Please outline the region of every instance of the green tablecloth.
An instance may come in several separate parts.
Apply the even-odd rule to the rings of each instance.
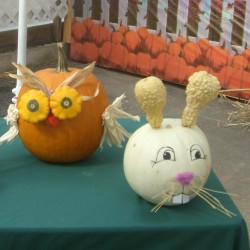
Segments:
[[[153,205],[145,201],[136,195],[128,185],[124,177],[122,161],[124,149],[111,148],[107,146],[101,151],[99,150],[86,160],[75,164],[65,165],[50,164],[39,161],[25,149],[18,138],[10,144],[4,144],[0,146],[0,249],[36,250],[65,249],[69,250],[82,249],[132,249],[203,250],[209,249],[218,250],[247,250],[249,246],[248,237],[245,221],[232,201],[229,196],[217,194],[217,198],[219,198],[226,208],[237,214],[237,217],[230,218],[210,207],[200,198],[196,198],[187,204],[173,207],[163,207],[156,214],[150,212]],[[224,190],[214,173],[212,172],[206,186],[218,190]],[[131,132],[142,124],[130,121],[121,121],[125,128]],[[4,119],[0,119],[0,134],[7,130]]]

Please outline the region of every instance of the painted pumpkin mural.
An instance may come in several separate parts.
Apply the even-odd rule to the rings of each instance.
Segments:
[[[172,1],[151,0],[143,1],[119,1],[101,1],[97,6],[90,1],[84,1],[82,7],[72,24],[71,58],[78,61],[90,62],[94,56],[98,64],[106,67],[110,67],[146,76],[154,75],[165,81],[186,85],[188,77],[194,72],[204,70],[217,77],[222,75],[229,66],[244,72],[244,74],[250,72],[248,51],[250,47],[246,23],[246,19],[249,14],[250,2],[246,1],[215,0],[209,1],[186,0]],[[222,88],[232,89],[234,87],[228,77],[219,78]],[[226,94],[237,98],[246,99],[250,98],[250,93],[229,92]],[[241,79],[238,84],[238,88],[249,88],[250,84]],[[111,56],[107,56],[103,60],[103,52],[109,47],[104,43],[109,43]],[[88,44],[88,51],[93,57],[85,56],[83,45]],[[169,54],[174,63],[170,67]]]

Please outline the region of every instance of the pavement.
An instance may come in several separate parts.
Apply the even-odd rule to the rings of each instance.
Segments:
[[[228,193],[237,194],[238,197],[232,196],[233,200],[245,219],[250,230],[250,194],[249,190],[250,180],[250,132],[240,127],[232,127],[224,126],[228,116],[228,112],[233,110],[233,106],[230,102],[218,97],[214,102],[204,109],[201,113],[197,124],[203,131],[207,137],[211,148],[212,160],[212,166],[214,171],[225,188]],[[126,98],[124,105],[125,110],[130,113],[136,115],[144,115],[136,101],[133,93],[135,84],[143,76],[140,76],[102,67],[96,67],[94,73],[100,79],[104,86],[111,102],[117,97],[125,92]],[[185,104],[185,87],[174,84],[165,83],[168,94],[167,106],[164,110],[164,115],[170,117],[175,117],[180,118]],[[9,78],[4,72],[0,74],[0,116],[5,116],[8,106],[11,102],[13,95],[11,91],[15,84],[15,80]],[[42,68],[55,66],[55,61],[48,60],[49,64],[30,65],[31,70],[37,70]],[[85,65],[77,62],[69,61],[69,66],[82,68]]]

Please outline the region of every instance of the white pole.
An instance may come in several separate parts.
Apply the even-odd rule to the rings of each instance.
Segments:
[[[27,37],[27,0],[19,0],[19,11],[18,30],[18,37],[17,56],[17,63],[24,65],[26,65],[26,57]],[[15,103],[20,90],[22,86],[22,82],[18,80],[17,79],[16,86],[12,91],[15,95],[15,97],[11,100]],[[20,72],[17,72],[17,74],[20,74]]]

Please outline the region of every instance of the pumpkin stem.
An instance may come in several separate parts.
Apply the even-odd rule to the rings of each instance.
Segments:
[[[226,45],[226,44],[225,40],[224,40],[221,46],[222,49],[225,49]]]
[[[235,53],[235,55],[239,55],[239,53],[237,49],[233,46],[231,47],[232,49]]]
[[[172,42],[174,41],[172,37],[172,35],[171,37],[168,33],[167,36],[167,38],[169,38],[171,43]]]
[[[58,58],[57,67],[55,72],[57,73],[66,72],[70,72],[70,70],[68,68],[67,63],[67,59],[65,53],[65,51],[63,49],[63,44],[62,42],[58,42],[57,44]]]
[[[110,26],[112,30],[112,32],[115,32],[116,31],[116,27],[115,29],[114,25],[110,24]]]

